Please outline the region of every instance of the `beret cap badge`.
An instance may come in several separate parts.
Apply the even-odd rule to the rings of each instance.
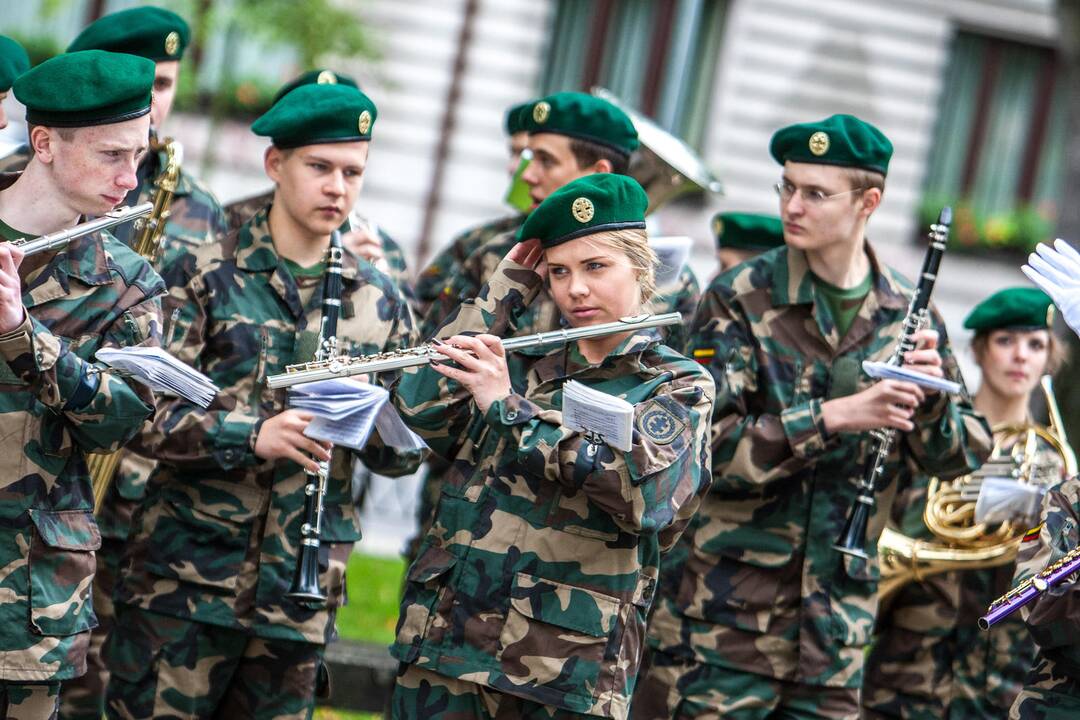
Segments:
[[[1046,316],[1046,324],[1047,328],[1053,328],[1054,323],[1055,311],[1055,307],[1052,303],[1047,307]]]
[[[542,124],[547,121],[551,109],[550,105],[545,101],[541,101],[534,106],[532,115],[535,122]]]
[[[822,131],[817,131],[810,136],[808,144],[810,151],[816,156],[821,156],[828,152],[830,145],[830,140],[828,134]]]
[[[317,77],[316,84],[337,84],[338,82],[337,76],[330,70],[322,70]]]
[[[164,44],[165,53],[170,56],[175,56],[178,51],[180,43],[180,35],[175,31],[170,31],[165,39]]]
[[[585,197],[579,197],[573,201],[571,209],[572,215],[578,222],[587,223],[593,219],[595,210],[592,201]]]
[[[370,128],[372,120],[370,112],[365,110],[360,113],[358,120],[358,129],[361,135],[366,135]]]

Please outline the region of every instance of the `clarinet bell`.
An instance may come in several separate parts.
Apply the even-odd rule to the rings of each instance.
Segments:
[[[325,605],[327,598],[319,586],[319,579],[318,546],[302,545],[299,560],[296,565],[291,585],[286,597],[298,604],[310,607],[316,607]]]
[[[865,545],[871,505],[861,501],[861,496],[850,511],[843,530],[833,548],[842,553],[865,560],[870,560],[865,550]]]

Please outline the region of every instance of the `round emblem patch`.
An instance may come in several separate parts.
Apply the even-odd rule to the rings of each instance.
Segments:
[[[549,116],[551,108],[547,102],[541,101],[534,106],[532,114],[534,121],[540,124],[545,123]]]
[[[683,423],[671,412],[659,405],[654,405],[641,415],[638,422],[638,430],[656,444],[669,444],[682,432]]]
[[[360,113],[358,120],[358,129],[361,135],[367,135],[370,129],[372,120],[371,115],[366,109]]]
[[[811,135],[808,145],[812,154],[816,156],[822,156],[827,152],[830,146],[830,139],[828,134],[822,131],[817,131]]]
[[[322,70],[317,77],[317,84],[337,84],[338,82],[337,76],[331,70]]]
[[[164,48],[167,55],[172,56],[176,55],[179,49],[180,41],[180,36],[175,30],[168,33],[165,39]]]
[[[572,204],[571,210],[574,218],[581,223],[588,223],[594,216],[594,205],[587,197],[578,197]]]

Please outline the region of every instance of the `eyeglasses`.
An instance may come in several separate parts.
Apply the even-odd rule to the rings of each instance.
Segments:
[[[864,190],[865,188],[860,187],[830,195],[816,189],[810,190],[796,186],[786,181],[780,181],[773,186],[775,190],[783,202],[788,202],[797,191],[802,201],[808,205],[815,206],[819,206],[832,199]]]

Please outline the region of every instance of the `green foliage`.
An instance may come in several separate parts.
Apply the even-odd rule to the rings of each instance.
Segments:
[[[318,707],[314,713],[314,720],[382,720],[383,716],[377,713],[354,712],[332,708]]]
[[[10,37],[22,45],[27,52],[31,65],[34,66],[62,52],[65,48],[54,38],[47,35],[26,35],[16,32],[4,32]]]
[[[243,119],[253,119],[268,110],[278,86],[259,78],[230,79],[224,82],[213,92],[199,91],[193,73],[181,73],[174,106],[178,111],[199,111],[204,112],[213,107],[219,115]]]
[[[919,209],[919,232],[923,233],[936,220],[943,205],[951,205],[953,209],[953,220],[950,236],[950,248],[975,252],[989,249],[1028,254],[1040,242],[1052,240],[1053,220],[1047,217],[1032,205],[1023,205],[1011,211],[986,214],[978,212],[969,201],[952,198],[927,196],[923,200]]]
[[[243,28],[270,40],[294,47],[300,56],[300,66],[306,69],[320,65],[320,60],[328,56],[359,57],[375,58],[379,54],[364,27],[355,13],[345,9],[332,0],[306,0],[300,3],[293,0],[238,0],[236,18]]]
[[[339,609],[337,616],[337,628],[341,638],[389,645],[393,640],[398,615],[400,595],[405,569],[405,562],[399,558],[381,558],[354,553],[348,562],[346,575],[347,581],[348,604]]]

